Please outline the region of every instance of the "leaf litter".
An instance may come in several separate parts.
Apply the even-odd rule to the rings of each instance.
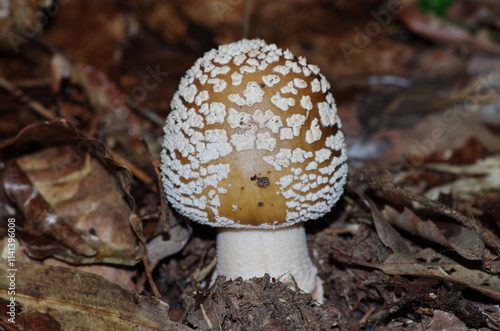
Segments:
[[[5,259],[7,218],[16,217],[18,278],[19,322],[15,329],[62,330],[100,329],[189,330],[383,330],[500,329],[500,203],[499,174],[500,130],[498,4],[491,1],[454,0],[438,15],[422,11],[418,1],[404,0],[400,12],[386,0],[288,2],[198,1],[196,6],[180,1],[137,4],[133,1],[85,2],[81,0],[63,1],[28,1],[25,6],[11,7],[21,14],[0,27],[0,174],[0,249]],[[349,146],[350,182],[336,208],[319,222],[307,224],[309,249],[325,285],[325,304],[316,304],[307,293],[295,292],[267,276],[246,281],[220,278],[212,285],[210,279],[215,263],[215,230],[189,223],[168,207],[157,179],[163,120],[169,110],[169,102],[182,75],[202,53],[216,45],[237,40],[245,33],[263,38],[306,57],[319,66],[330,81]],[[37,37],[24,37],[19,17],[34,20],[38,9],[51,23],[39,27]],[[5,277],[1,277],[0,300],[8,300]],[[1,309],[0,327],[12,330]],[[379,23],[376,35],[366,32]],[[143,85],[156,77],[154,88]],[[5,38],[11,31],[17,38]]]

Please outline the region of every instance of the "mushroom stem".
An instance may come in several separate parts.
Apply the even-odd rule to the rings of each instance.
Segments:
[[[298,287],[302,290],[313,294],[313,298],[321,303],[323,299],[323,288],[321,279],[317,275],[317,269],[312,262],[308,253],[304,226],[302,222],[291,226],[275,229],[252,229],[218,228],[217,241],[217,266],[212,281],[219,275],[224,275],[230,279],[241,277],[245,279],[264,276],[266,273],[292,288]]]

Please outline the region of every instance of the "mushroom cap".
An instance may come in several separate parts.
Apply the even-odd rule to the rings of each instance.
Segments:
[[[180,214],[200,223],[220,227],[253,228],[277,228],[321,217],[330,210],[343,193],[347,172],[345,143],[334,100],[329,91],[330,85],[315,65],[308,64],[303,57],[295,58],[289,50],[284,51],[259,39],[249,40],[244,39],[206,52],[187,72],[181,80],[178,91],[174,95],[164,129],[165,133],[161,158],[162,179],[168,201]]]

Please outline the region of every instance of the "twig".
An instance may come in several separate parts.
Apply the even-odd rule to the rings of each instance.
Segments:
[[[131,107],[131,109],[144,118],[148,120],[155,125],[159,127],[161,127],[165,124],[165,120],[157,114],[150,109],[147,108]]]
[[[209,329],[213,329],[213,326],[210,319],[208,317],[204,308],[203,304],[200,304],[200,309],[203,317],[205,321],[206,322]]]
[[[123,157],[118,153],[115,152],[111,150],[109,150],[110,155],[119,163],[123,165],[129,169],[133,175],[143,182],[145,184],[149,186],[151,186],[153,182],[153,180],[149,175],[139,168]],[[155,192],[157,191],[155,186],[152,186],[152,190]]]
[[[52,120],[56,118],[56,115],[40,103],[40,102],[33,100],[20,89],[16,87],[11,83],[3,77],[0,77],[0,87],[4,89],[19,100],[19,101],[28,106],[28,108],[32,110],[43,117],[48,120]]]
[[[162,297],[157,287],[152,275],[151,270],[147,256],[142,257],[142,261],[144,265],[144,269],[148,279],[148,281],[154,294],[156,297],[161,299]]]
[[[243,38],[249,38],[250,28],[250,19],[253,6],[253,0],[247,0],[246,2],[244,18],[243,27]]]

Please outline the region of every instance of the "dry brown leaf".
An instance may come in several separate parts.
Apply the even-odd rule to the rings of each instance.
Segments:
[[[467,228],[457,223],[436,223],[430,220],[423,220],[418,217],[410,210],[406,208],[400,213],[390,206],[386,205],[383,212],[387,220],[392,224],[412,234],[439,244],[453,249],[463,257],[470,260],[482,260],[485,246],[482,240],[473,229]]]
[[[96,246],[98,245],[95,239],[92,235],[73,226],[67,218],[61,217],[47,201],[40,195],[39,191],[33,184],[15,161],[7,161],[4,171],[4,187],[7,197],[20,208],[25,218],[20,231],[26,243],[28,254],[35,258],[44,258],[53,254],[55,255],[59,254],[64,255],[65,251],[69,248],[68,255],[75,253],[83,258],[91,257],[97,254]]]
[[[423,12],[419,9],[415,0],[405,0],[402,5],[403,10],[399,15],[399,17],[413,33],[424,37],[436,42],[451,45],[458,48],[463,48],[467,47],[466,51],[471,51],[496,54],[500,54],[500,45],[491,38],[486,31],[481,31],[475,35],[472,34],[466,30],[435,15]]]
[[[79,330],[159,330],[186,331],[191,329],[183,325],[171,321],[168,317],[168,304],[154,297],[147,297],[138,295],[110,282],[99,276],[73,269],[43,265],[36,263],[25,263],[16,261],[17,272],[15,274],[16,289],[15,298],[17,304],[22,306],[23,312],[45,312],[50,311],[50,315],[61,325],[61,329],[66,331]],[[7,270],[0,267],[0,298],[9,300]],[[0,258],[0,265],[7,265],[7,260]],[[64,290],[61,290],[61,284],[64,284]]]
[[[432,277],[453,281],[474,289],[496,300],[500,300],[500,283],[497,275],[492,275],[480,270],[470,269],[437,252],[430,248],[426,248],[418,253],[413,257],[395,254],[391,256],[378,267],[382,271],[389,274],[408,275]]]
[[[436,278],[455,282],[476,290],[496,300],[500,300],[500,282],[498,282],[498,276],[487,273],[481,270],[470,269],[437,252],[430,248],[425,249],[416,254],[412,257],[404,254],[393,254],[386,259],[383,263],[372,263],[354,259],[346,255],[333,247],[333,257],[346,263],[355,264],[378,269],[387,274],[394,275],[403,275]]]
[[[57,331],[61,330],[61,326],[49,313],[33,312],[25,312],[19,304],[15,310],[15,314],[10,309],[11,302],[0,298],[0,329],[7,331],[23,331],[27,330],[46,331]],[[15,316],[15,319],[14,319],[10,316]],[[15,324],[11,322],[15,320]]]
[[[148,236],[148,241],[147,245],[148,251],[148,258],[151,265],[151,269],[154,269],[158,262],[164,258],[175,254],[184,248],[192,233],[192,228],[181,216],[173,212],[167,201],[163,186],[161,182],[161,174],[158,166],[154,167],[158,184],[160,204],[159,209],[159,217],[156,227],[151,236]],[[148,148],[146,148],[151,164],[154,164],[155,162]]]
[[[136,219],[134,202],[128,191],[130,173],[107,156],[104,147],[99,141],[88,138],[63,120],[30,125],[22,130],[18,136],[5,142],[0,148],[0,159],[6,163],[5,178],[5,192],[26,217],[19,233],[32,257],[43,258],[51,255],[73,264],[104,263],[127,265],[135,265],[144,253],[143,247],[137,240],[137,225],[131,222]]]
[[[164,258],[172,255],[177,253],[182,250],[185,246],[191,235],[192,229],[181,224],[176,224],[166,233],[162,233],[156,236],[151,240],[147,243],[148,251],[148,258],[151,264],[152,270],[156,266],[158,262]]]
[[[455,152],[462,150],[471,141],[485,149],[485,152],[491,154],[500,152],[499,137],[491,130],[487,130],[488,126],[500,123],[500,113],[497,108],[500,101],[500,71],[496,70],[459,82],[466,86],[457,90],[457,78],[442,78],[436,83],[435,79],[412,83],[409,87],[394,89],[387,88],[368,95],[361,96],[356,109],[349,110],[356,112],[363,128],[357,132],[347,132],[346,136],[359,137],[351,142],[348,153],[351,157],[363,159],[375,159],[382,162],[397,165],[399,169],[419,167],[430,160],[448,162]]]
[[[131,159],[135,160],[140,158],[135,154],[141,154],[141,158],[145,157],[140,139],[145,135],[139,119],[130,108],[138,106],[137,101],[131,95],[127,96],[123,94],[113,82],[107,77],[105,73],[94,67],[81,63],[73,63],[63,55],[57,53],[52,56],[51,62],[52,88],[54,94],[66,93],[60,89],[64,87],[63,81],[67,81],[82,88],[91,108],[95,111],[101,128],[92,134],[104,141],[109,148],[113,149],[117,143],[129,154]],[[150,77],[147,87],[153,86],[166,77],[168,73],[163,72],[157,67],[147,67]],[[139,86],[145,94],[148,90],[143,86]],[[59,106],[64,107],[64,103]]]
[[[350,167],[350,177],[353,182],[364,182],[377,191],[379,195],[388,196],[392,198],[402,199],[399,201],[408,204],[413,204],[424,210],[429,211],[446,219],[452,219],[467,228],[472,229],[476,232],[484,243],[494,249],[500,249],[500,239],[496,233],[488,228],[484,227],[473,219],[465,216],[458,211],[451,208],[438,201],[430,199],[422,194],[417,193],[396,185],[393,181],[393,175],[388,172],[374,172],[373,168],[361,169],[354,167]]]
[[[402,237],[387,221],[386,217],[384,217],[373,201],[365,194],[357,190],[355,190],[358,195],[364,200],[365,204],[370,208],[375,228],[379,237],[381,241],[385,246],[390,248],[394,253],[398,252],[400,253],[411,254],[412,250],[408,243]]]
[[[474,164],[468,165],[434,164],[426,164],[425,168],[440,172],[444,174],[448,174],[459,175],[458,179],[449,183],[429,189],[425,194],[430,198],[436,200],[442,194],[450,194],[457,199],[467,201],[472,201],[476,197],[481,196],[488,192],[500,189],[500,155],[494,155],[478,161]]]
[[[467,328],[465,324],[453,314],[445,311],[439,310],[434,310],[433,317],[430,321],[425,328],[426,331],[433,331],[454,330],[466,330]]]

